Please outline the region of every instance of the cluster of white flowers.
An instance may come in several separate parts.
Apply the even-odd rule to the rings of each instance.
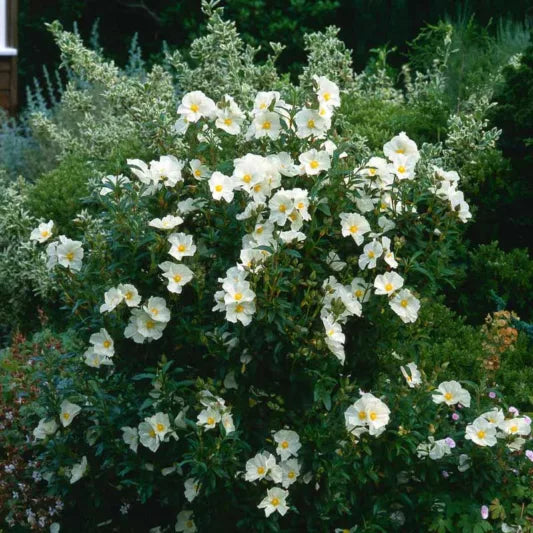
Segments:
[[[422,458],[428,457],[434,460],[438,460],[447,455],[451,455],[451,450],[456,446],[455,442],[449,437],[443,439],[435,440],[434,436],[429,436],[427,442],[420,443],[417,448],[417,457]]]
[[[81,407],[67,400],[63,400],[60,406],[59,419],[62,426],[67,427],[71,424],[73,420],[81,411]],[[42,440],[54,434],[57,430],[60,427],[54,418],[42,418],[33,432],[34,437],[38,440]]]
[[[76,273],[81,270],[84,253],[81,241],[72,240],[61,234],[56,241],[49,243],[46,249],[47,259],[47,268],[52,269],[58,264]],[[38,228],[34,229],[31,234],[31,239],[42,243],[48,240],[52,235],[53,221],[44,224],[40,224]]]
[[[215,293],[215,300],[216,304],[213,308],[213,311],[220,311],[226,313],[226,319],[230,322],[236,323],[238,320],[245,326],[249,324],[256,309],[255,304],[256,293],[250,288],[250,284],[246,279],[248,272],[242,268],[236,267],[232,267],[226,271],[226,277],[218,280],[222,285],[222,290]]]
[[[104,293],[104,303],[100,307],[100,313],[103,313],[113,311],[120,303],[124,302],[129,307],[138,307],[141,301],[141,297],[138,292],[135,286],[131,284],[120,284],[116,287],[110,289]]]
[[[221,397],[215,396],[207,390],[203,390],[201,394],[200,402],[205,408],[197,415],[197,425],[204,428],[205,431],[215,428],[218,423],[221,423],[224,428],[226,436],[235,430],[234,423],[230,408],[225,404],[225,400]]]
[[[141,309],[132,309],[132,313],[128,324],[124,332],[125,338],[132,338],[133,341],[140,344],[161,338],[164,330],[170,320],[170,311],[167,306],[164,298],[152,296]]]
[[[506,418],[501,409],[494,409],[480,415],[471,424],[467,425],[466,430],[465,438],[480,446],[494,446],[499,438],[513,438],[507,445],[512,450],[516,450],[521,449],[525,442],[524,436],[528,436],[531,432],[531,418],[517,416]]]
[[[156,452],[162,442],[168,442],[171,437],[178,440],[177,433],[172,429],[168,413],[159,412],[151,417],[147,417],[138,425],[138,429],[127,426],[121,428],[123,435],[123,440],[130,448],[133,452],[137,452],[139,442],[153,452]],[[175,427],[179,427],[179,420],[174,420]]]
[[[268,488],[266,497],[259,503],[258,508],[263,508],[267,517],[276,511],[281,515],[285,515],[288,510],[287,499],[289,493],[288,489],[297,479],[300,473],[300,465],[297,458],[301,445],[298,434],[293,430],[282,429],[273,434],[274,441],[277,445],[276,452],[280,457],[281,461],[277,463],[275,455],[267,451],[258,453],[246,462],[245,480],[251,482],[264,479],[283,486]]]
[[[376,437],[380,436],[385,430],[386,425],[389,423],[390,415],[390,410],[384,402],[370,393],[362,393],[361,397],[345,411],[345,422],[347,430],[357,438],[366,433]]]
[[[458,173],[454,171],[445,171],[439,167],[434,167],[434,177],[437,182],[435,187],[430,188],[430,191],[436,194],[436,196],[449,202],[453,211],[457,212],[459,218],[462,222],[466,223],[472,216],[470,212],[469,205],[465,202],[463,192],[458,189],[459,177]]]
[[[143,161],[138,159],[128,159],[126,163],[130,166],[133,173],[141,182],[147,186],[144,194],[151,194],[162,188],[163,186],[171,188],[176,186],[177,183],[183,181],[182,171],[185,165],[184,162],[171,155],[162,155],[160,159],[151,161],[149,165]]]
[[[409,362],[406,366],[409,372],[402,366],[400,369],[407,383],[410,388],[414,388],[418,386],[422,383],[422,377],[420,372],[415,362]]]
[[[101,328],[99,332],[92,334],[89,340],[92,346],[89,347],[84,354],[84,360],[87,365],[93,367],[98,368],[102,365],[113,365],[112,358],[114,355],[114,342],[113,340],[105,328]]]

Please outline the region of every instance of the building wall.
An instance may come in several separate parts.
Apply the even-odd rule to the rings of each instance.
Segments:
[[[0,55],[0,107],[4,108],[11,114],[15,113],[17,106],[17,94],[18,90],[17,81],[17,59],[16,55]],[[8,46],[15,48],[17,47],[17,0],[7,0],[7,22],[8,26],[7,31]]]

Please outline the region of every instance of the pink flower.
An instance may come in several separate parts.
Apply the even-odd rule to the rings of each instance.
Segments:
[[[488,519],[489,513],[489,508],[485,505],[484,504],[481,508],[481,516],[484,520]]]
[[[490,391],[488,394],[489,398],[494,399],[496,398],[496,393],[494,391]]]
[[[454,412],[451,416],[454,421],[460,420],[458,419],[460,418],[459,414]]]
[[[533,451],[531,450],[526,450],[525,454],[528,459],[533,462]]]
[[[511,413],[516,416],[520,415],[519,414],[519,412],[517,408],[513,406],[510,406],[508,410]]]
[[[456,447],[456,443],[455,442],[452,438],[448,437],[445,440],[445,442],[448,446],[450,448],[454,448]]]

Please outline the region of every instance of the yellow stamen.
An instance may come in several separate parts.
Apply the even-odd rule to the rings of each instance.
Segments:
[[[315,169],[319,167],[319,162],[315,160],[312,160],[310,163],[310,167],[313,169]]]
[[[263,475],[265,472],[265,468],[263,466],[259,466],[257,469],[257,473],[260,475]]]
[[[482,430],[481,430],[477,432],[477,437],[480,439],[484,439],[486,435],[486,432]]]
[[[228,126],[230,126],[232,124],[232,120],[231,118],[228,118],[224,119],[224,124]]]
[[[242,179],[245,183],[249,183],[251,180],[251,176],[249,174],[245,174]]]
[[[449,392],[448,392],[444,394],[444,398],[448,401],[450,401],[453,397],[453,395]]]
[[[190,106],[190,110],[195,113],[198,112],[199,108],[200,107],[196,104],[191,104]]]
[[[310,119],[307,123],[307,127],[311,129],[315,128],[315,125],[314,120]]]
[[[262,125],[262,129],[266,130],[270,130],[271,128],[271,122],[267,121],[264,121]]]
[[[215,191],[217,192],[221,192],[223,190],[223,186],[219,184],[220,185],[216,185],[215,187]]]
[[[400,305],[404,308],[406,308],[408,304],[408,301],[404,299],[402,299],[400,303]]]
[[[271,505],[275,507],[279,505],[280,504],[280,500],[276,497],[275,497],[271,499]]]
[[[287,449],[289,447],[289,443],[287,441],[283,441],[281,442],[281,446],[283,449]]]
[[[103,343],[104,348],[106,348],[106,349],[110,347],[111,346],[111,342],[109,340],[105,340]]]
[[[393,289],[393,285],[391,283],[387,283],[385,286],[385,290],[388,292],[392,291]]]
[[[156,426],[157,431],[160,432],[164,431],[165,430],[165,426],[163,424],[159,423]]]
[[[176,273],[173,277],[173,281],[177,283],[179,283],[181,281],[182,277],[181,275],[177,274]]]
[[[178,244],[178,251],[180,252],[184,252],[186,250],[186,246],[184,244],[180,244],[179,246]]]
[[[207,420],[207,424],[209,425],[213,425],[215,423],[215,419],[212,417],[208,417]]]

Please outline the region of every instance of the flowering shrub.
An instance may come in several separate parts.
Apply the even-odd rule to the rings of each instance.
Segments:
[[[60,288],[62,326],[76,341],[35,353],[30,366],[42,391],[24,406],[22,430],[35,472],[51,500],[64,507],[31,524],[25,512],[9,515],[10,525],[58,530],[227,531],[453,531],[528,530],[531,518],[529,419],[507,403],[500,388],[487,381],[477,351],[469,360],[449,361],[449,355],[483,349],[481,337],[460,324],[445,336],[437,325],[453,323],[445,307],[433,301],[453,275],[453,260],[465,253],[461,235],[472,216],[464,193],[462,168],[450,165],[466,158],[461,139],[469,139],[469,164],[493,142],[498,132],[484,133],[484,121],[451,120],[449,142],[419,145],[401,129],[376,150],[356,133],[345,99],[376,93],[392,106],[425,99],[423,76],[410,84],[407,98],[382,74],[353,76],[347,51],[332,30],[308,37],[309,63],[296,86],[279,77],[270,58],[256,66],[251,50],[236,43],[235,28],[213,11],[209,36],[195,41],[191,54],[199,62],[190,67],[178,53],[168,57],[184,93],[176,97],[170,73],[156,66],[145,80],[130,79],[81,45],[80,39],[51,26],[75,73],[90,80],[90,94],[70,84],[63,100],[70,110],[86,118],[59,127],[50,117],[33,117],[63,155],[80,153],[96,176],[85,184],[88,192],[74,220],[67,220],[61,200],[48,212],[40,201],[42,220],[24,226],[24,238],[39,272],[49,269],[51,286]],[[427,74],[432,88],[442,78]]]
[[[457,524],[469,531],[492,529],[483,506],[491,504],[491,524],[528,520],[515,511],[524,497],[514,490],[525,482],[528,458],[522,452],[530,432],[530,419],[502,409],[504,401],[473,382],[438,381],[438,373],[415,364],[375,365],[382,352],[381,335],[395,337],[415,323],[430,287],[422,251],[443,252],[470,216],[456,171],[439,168],[404,132],[384,144],[383,153],[360,157],[336,118],[343,94],[334,81],[315,75],[311,83],[281,91],[260,91],[251,100],[223,95],[216,101],[197,89],[184,95],[177,109],[177,119],[165,134],[169,150],[148,160],[130,158],[120,175],[103,177],[88,200],[99,205],[98,214],[79,218],[80,235],[57,235],[52,221],[41,224],[30,236],[39,243],[56,283],[64,289],[64,306],[86,348],[72,354],[67,376],[50,376],[39,404],[33,436],[49,491],[65,500],[77,489],[95,504],[83,519],[87,529],[136,519],[145,526],[179,531],[249,529],[256,530],[318,530],[326,520],[330,529],[447,531]],[[80,506],[72,505],[63,511],[64,524],[79,516]]]

